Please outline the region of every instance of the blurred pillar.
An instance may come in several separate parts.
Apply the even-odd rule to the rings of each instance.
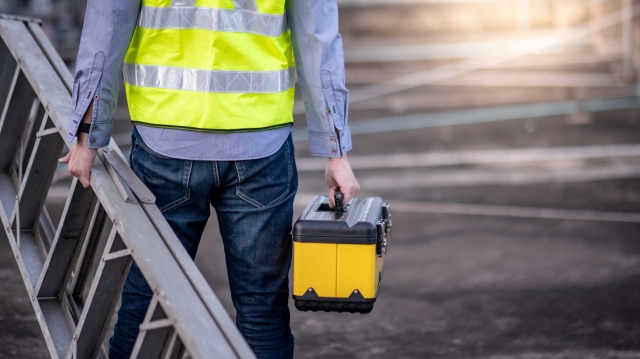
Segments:
[[[525,31],[529,29],[530,25],[529,4],[529,0],[515,0],[516,18],[516,22],[517,30]]]
[[[634,60],[633,62],[634,52],[633,27],[633,17],[632,10],[633,0],[622,0],[623,14],[622,32],[623,40],[622,38],[623,54],[623,76],[626,81],[631,81],[634,77]]]

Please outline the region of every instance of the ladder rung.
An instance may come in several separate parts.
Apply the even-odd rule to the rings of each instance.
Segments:
[[[46,120],[46,113],[38,98],[34,98],[28,120],[23,130],[19,144],[14,153],[14,166],[13,171],[15,172],[24,174],[33,150],[35,146],[37,138],[36,134]]]
[[[108,329],[109,320],[115,309],[127,273],[132,260],[131,256],[126,256],[106,261],[100,261],[98,268],[75,333],[78,358],[94,358],[97,354],[101,343]],[[113,225],[104,253],[108,254],[113,250],[117,251],[125,246],[117,231],[117,227]]]
[[[20,194],[20,202],[19,206],[22,229],[32,229],[44,203],[57,166],[57,159],[60,155],[64,142],[60,136],[46,136],[37,138],[22,184]]]
[[[133,359],[160,358],[165,346],[168,346],[171,339],[171,334],[174,330],[173,325],[173,321],[168,318],[160,302],[162,295],[156,292],[151,301],[143,322],[140,327],[140,332],[136,341],[131,357]]]
[[[168,342],[164,349],[164,352],[162,356],[163,359],[177,359],[182,358],[184,351],[184,347],[180,339],[175,330],[173,330],[171,334]]]
[[[21,231],[20,236],[20,245],[19,249],[22,260],[18,262],[19,266],[23,265],[27,271],[32,289],[36,287],[44,264],[44,262],[32,231]],[[16,235],[14,230],[14,236]]]
[[[0,64],[3,64],[0,67],[0,114],[2,113],[6,104],[7,97],[13,89],[12,83],[13,83],[16,70],[17,66],[17,63],[13,57],[13,56],[5,44],[5,43],[0,41]]]
[[[13,212],[15,203],[15,199],[17,192],[12,179],[9,175],[3,172],[0,172],[0,200],[2,203],[3,208],[6,215],[10,217]]]
[[[48,253],[53,242],[56,232],[56,228],[53,224],[50,217],[46,206],[42,206],[42,211],[35,229],[36,234],[36,238],[41,242],[45,253]]]
[[[89,272],[92,263],[94,259],[97,245],[105,228],[111,223],[106,214],[105,209],[98,203],[94,208],[85,239],[73,270],[74,276],[69,285],[69,291],[75,299],[80,298],[87,281],[91,276]],[[111,229],[107,228],[107,231]]]
[[[74,178],[69,196],[65,205],[61,219],[62,227],[57,232],[52,245],[51,249],[48,254],[40,280],[36,289],[37,297],[57,297],[60,293],[63,287],[64,280],[67,276],[74,254],[80,249],[87,230],[90,225],[89,221],[91,214],[91,208],[95,200],[95,195],[91,189],[83,188],[79,181]]]
[[[26,77],[21,70],[17,77],[14,89],[7,101],[8,105],[0,122],[0,137],[3,139],[0,142],[0,168],[5,169],[10,165],[14,155],[30,113],[34,97],[34,92]]]
[[[38,303],[42,312],[45,325],[47,329],[45,336],[49,336],[52,343],[59,358],[64,358],[67,352],[68,347],[71,342],[73,333],[69,326],[67,317],[63,306],[55,297],[50,299],[38,300]],[[41,327],[43,324],[41,321]]]

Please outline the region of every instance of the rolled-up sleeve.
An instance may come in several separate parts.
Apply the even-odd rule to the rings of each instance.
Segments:
[[[124,58],[131,40],[140,8],[140,0],[89,0],[87,6],[76,65],[72,96],[72,110],[68,126],[69,131],[67,136],[70,141],[75,137],[78,126],[92,101],[94,103],[91,129],[89,135],[89,148],[99,148],[108,145],[111,135],[118,96]]]
[[[345,85],[343,45],[338,29],[338,9],[336,0],[315,1],[311,0],[287,0],[287,11],[298,77],[305,105],[308,125],[310,153],[315,156],[338,157],[352,148],[351,138],[348,125],[348,105],[349,93]]]

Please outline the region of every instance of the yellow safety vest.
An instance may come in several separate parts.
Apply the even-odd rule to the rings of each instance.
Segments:
[[[285,11],[285,0],[143,0],[138,22],[126,56],[123,71],[130,114],[133,122],[149,126],[215,132],[254,131],[291,125],[294,96],[295,66]]]

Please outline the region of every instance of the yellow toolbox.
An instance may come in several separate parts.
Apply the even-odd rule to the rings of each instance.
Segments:
[[[297,309],[304,311],[329,311],[358,313],[367,313],[371,311],[376,300],[382,276],[387,246],[387,239],[391,232],[391,222],[388,206],[380,197],[370,197],[360,201],[355,197],[344,209],[341,203],[342,195],[339,191],[336,195],[336,209],[329,208],[327,196],[316,196],[306,208],[294,225],[293,234],[293,297]]]

